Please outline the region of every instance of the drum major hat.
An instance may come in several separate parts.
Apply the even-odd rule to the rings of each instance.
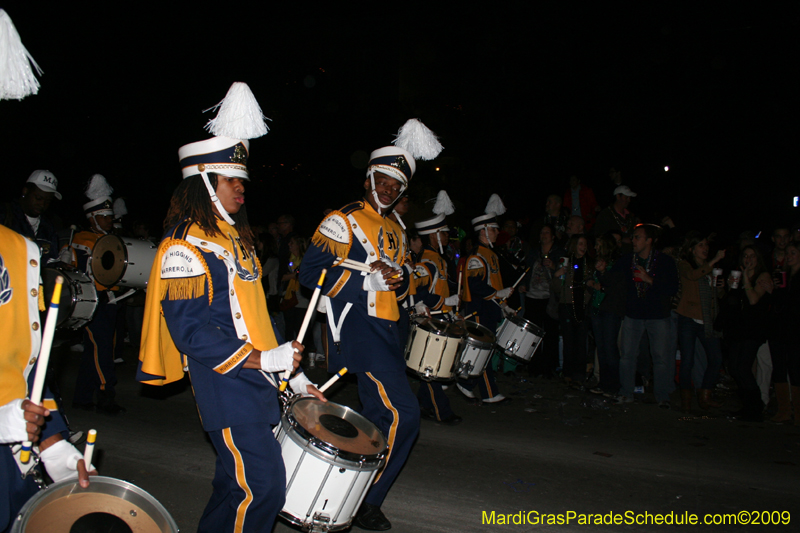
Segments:
[[[484,214],[477,217],[473,218],[471,222],[476,232],[486,228],[491,227],[499,228],[498,217],[505,213],[506,209],[499,195],[493,194],[487,204]]]
[[[454,207],[445,190],[443,190],[438,193],[435,205],[434,204],[433,212],[436,216],[415,223],[415,227],[420,235],[426,235],[441,231],[450,231],[445,221],[446,217],[454,212]]]
[[[113,189],[108,183],[104,176],[100,174],[94,174],[88,182],[85,195],[91,200],[83,205],[83,210],[87,218],[91,218],[94,216],[114,216],[112,197]]]
[[[247,84],[240,82],[234,82],[221,102],[208,110],[218,110],[217,116],[206,124],[206,129],[214,135],[212,138],[184,145],[178,152],[183,179],[199,175],[201,176],[211,199],[226,222],[233,225],[233,221],[222,206],[208,178],[208,173],[214,173],[230,177],[249,180],[247,165],[249,154],[249,139],[260,137],[266,134],[268,130],[262,110]]]
[[[375,191],[374,176],[376,172],[390,176],[401,183],[401,192],[407,188],[416,168],[416,163],[415,159],[432,160],[440,153],[443,147],[434,133],[417,119],[409,119],[398,131],[392,146],[386,146],[373,151],[370,155],[367,171],[367,176],[370,180],[374,199],[380,207],[385,209],[390,206],[381,203]]]

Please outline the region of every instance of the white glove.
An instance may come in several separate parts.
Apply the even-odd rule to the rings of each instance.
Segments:
[[[294,359],[294,349],[291,342],[287,342],[274,349],[262,352],[261,357],[261,369],[268,372],[282,372],[286,370],[293,369]]]
[[[508,317],[515,316],[517,311],[507,305],[503,305],[501,309],[504,317]]]
[[[446,297],[444,302],[446,306],[453,307],[457,307],[460,303],[460,297],[457,295],[453,295],[448,297]]]
[[[40,457],[44,463],[47,472],[54,482],[70,479],[78,479],[77,464],[84,457],[72,444],[65,440],[60,440],[40,453]],[[93,471],[95,467],[87,464],[87,471]]]
[[[367,275],[364,279],[362,287],[364,291],[388,291],[389,288],[388,284],[384,278],[384,273],[380,271],[376,271]]]
[[[427,305],[423,302],[417,302],[414,306],[415,312],[416,314],[421,315],[426,315],[428,311],[428,309]]]
[[[496,291],[495,297],[499,299],[505,299],[513,292],[513,288],[509,287]]]
[[[24,417],[24,412],[22,409],[22,399],[16,399],[0,407],[0,443],[24,442],[28,440],[27,426],[27,422]]]
[[[298,372],[291,380],[290,378],[289,384],[293,391],[305,397],[314,396],[310,394],[308,392],[307,386],[310,385],[317,387],[317,385],[310,381],[307,377],[303,372]]]

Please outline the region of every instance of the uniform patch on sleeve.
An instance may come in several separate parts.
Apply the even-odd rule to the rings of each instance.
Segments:
[[[202,264],[202,260],[197,256],[195,252],[185,245],[177,244],[173,244],[163,254],[161,266],[161,279],[170,279],[194,277],[205,274],[205,270]]]
[[[331,253],[338,257],[347,257],[352,243],[352,229],[346,215],[339,211],[332,211],[320,224],[314,234],[312,241],[313,244],[320,247],[323,251]]]
[[[427,268],[423,265],[421,264],[417,264],[415,268],[415,276],[419,278],[425,277],[429,277],[429,272]]]
[[[485,267],[483,263],[479,258],[475,257],[471,257],[468,262],[467,269],[468,270],[475,270],[482,269]]]

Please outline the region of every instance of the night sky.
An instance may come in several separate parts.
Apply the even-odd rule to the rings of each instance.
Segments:
[[[797,56],[800,21],[796,7],[688,8],[641,6],[632,10],[530,7],[532,3],[496,3],[492,9],[396,6],[393,11],[287,9],[227,2],[187,13],[176,8],[123,10],[132,4],[103,4],[103,8],[28,2],[4,6],[43,72],[39,94],[20,101],[0,101],[5,200],[14,197],[32,170],[46,167],[58,176],[65,199],[52,207],[66,221],[79,220],[82,188],[91,174],[100,172],[127,201],[131,219],[146,218],[159,227],[173,187],[180,181],[176,150],[183,144],[209,137],[202,127],[213,114],[201,112],[220,101],[233,81],[247,81],[271,122],[268,136],[252,141],[247,202],[251,223],[265,223],[285,212],[299,217],[302,232],[311,233],[325,207],[338,207],[361,196],[367,153],[389,143],[406,118],[417,117],[440,136],[445,150],[435,162],[420,164],[410,190],[418,216],[427,208],[422,203],[444,187],[456,203],[456,223],[481,213],[490,193],[501,193],[513,217],[539,216],[549,193],[563,194],[569,174],[578,174],[604,205],[611,201],[610,166],[622,171],[623,181],[640,194],[630,209],[649,218],[671,214],[679,226],[733,233],[747,228],[768,230],[777,221],[800,221],[790,199],[800,193],[796,172],[798,108]]]

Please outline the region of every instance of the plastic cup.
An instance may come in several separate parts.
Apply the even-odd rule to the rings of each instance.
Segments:
[[[732,272],[731,270],[731,288],[736,290],[739,286],[740,280],[741,280],[742,272],[737,270],[733,270]]]
[[[718,283],[719,277],[723,275],[723,270],[720,268],[713,268],[712,271],[712,280],[711,285],[712,287],[716,287]]]

